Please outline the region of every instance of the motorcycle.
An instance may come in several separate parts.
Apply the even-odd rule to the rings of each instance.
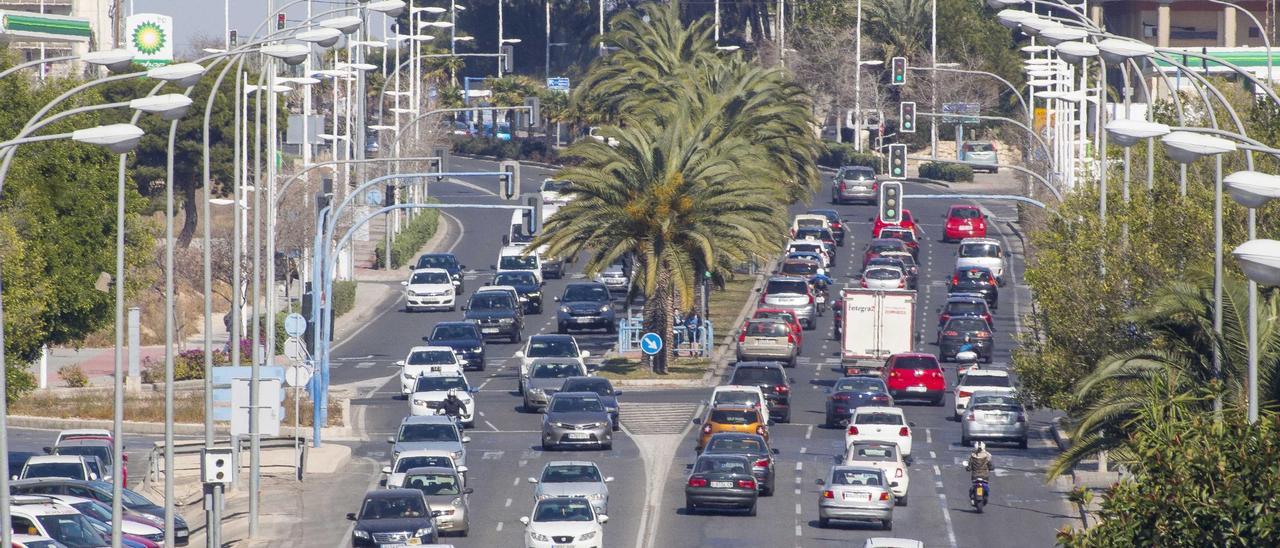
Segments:
[[[957,375],[960,376],[966,375],[968,372],[979,369],[979,357],[978,353],[971,349],[966,345],[954,356],[957,363]]]
[[[973,480],[969,495],[971,505],[974,507],[977,513],[983,513],[983,507],[987,504],[990,490],[988,481],[980,478]]]

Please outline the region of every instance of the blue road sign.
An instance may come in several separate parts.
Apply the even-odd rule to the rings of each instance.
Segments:
[[[657,333],[649,332],[642,335],[640,342],[641,350],[646,354],[651,356],[656,354],[662,350],[663,346],[663,340]]]
[[[570,91],[570,82],[569,78],[563,77],[551,77],[547,79],[547,86],[548,90],[559,91],[567,93]]]

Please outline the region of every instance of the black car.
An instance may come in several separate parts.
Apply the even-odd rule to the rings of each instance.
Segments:
[[[617,397],[622,394],[622,390],[615,390],[608,378],[598,377],[571,377],[566,379],[561,387],[561,391],[568,392],[593,392],[599,395],[602,403],[610,414],[614,431],[619,430],[620,410]]]
[[[459,263],[455,255],[451,253],[428,253],[419,257],[415,265],[410,267],[410,270],[429,268],[438,268],[447,270],[452,278],[456,294],[461,294],[464,289],[463,270],[467,267]]]
[[[983,267],[963,267],[955,270],[949,284],[948,294],[964,293],[980,295],[987,303],[990,309],[994,310],[998,308],[998,297],[999,293],[998,282],[991,270]]]
[[[778,450],[770,448],[767,441],[761,436],[754,434],[731,432],[722,432],[711,435],[701,455],[739,455],[746,456],[752,465],[752,474],[756,478],[759,491],[761,496],[772,496],[775,488],[775,468],[774,455],[778,454]]]
[[[756,386],[760,387],[769,403],[769,411],[771,418],[783,423],[790,422],[791,413],[790,406],[790,380],[787,376],[781,363],[775,362],[738,362],[734,367],[730,380],[727,384],[733,385]]]
[[[615,314],[608,288],[605,284],[597,282],[583,282],[581,283],[571,283],[567,285],[562,296],[555,299],[560,303],[557,313],[557,332],[561,334],[567,333],[572,329],[605,329],[610,335],[618,332]]]
[[[839,214],[836,210],[828,209],[811,209],[806,213],[816,215],[823,215],[828,219],[831,231],[838,245],[843,247],[845,243],[846,232]]]
[[[105,481],[86,481],[67,478],[36,478],[32,479],[14,481],[10,483],[10,493],[16,495],[20,494],[41,495],[69,495],[98,501],[109,507],[112,505],[113,484]],[[122,491],[122,506],[129,512],[142,514],[164,520],[164,507],[156,504],[144,496],[124,487]],[[174,537],[176,546],[186,546],[189,541],[189,526],[180,515],[174,514],[175,524]]]
[[[377,547],[390,545],[431,544],[436,542],[438,537],[432,514],[422,491],[415,489],[384,489],[367,492],[359,513],[347,513],[347,519],[355,522],[352,534],[352,547]]]
[[[459,321],[457,322],[441,322],[436,324],[430,336],[424,339],[433,346],[446,346],[452,348],[465,369],[483,371],[485,367],[485,354],[484,339],[477,323],[469,321]]]
[[[496,274],[489,285],[514,287],[521,298],[525,314],[541,314],[543,310],[543,304],[542,287],[534,273],[530,271],[504,271]]]
[[[825,425],[834,428],[839,426],[850,418],[854,411],[860,406],[893,406],[893,400],[884,381],[878,377],[858,376],[840,378],[828,392],[825,410]]]
[[[955,359],[956,355],[965,344],[971,345],[974,352],[986,363],[991,363],[994,346],[990,325],[984,317],[974,315],[952,317],[941,329],[939,339],[939,358],[945,361]]]
[[[464,307],[465,319],[474,321],[479,327],[483,338],[491,338],[506,337],[510,343],[522,341],[523,316],[521,306],[509,291],[485,291],[475,293]]]
[[[686,511],[691,514],[696,513],[699,509],[713,507],[718,508],[745,509],[748,516],[755,516],[759,493],[756,480],[751,471],[751,463],[747,457],[740,455],[703,455],[698,458],[688,479],[685,490],[686,500]]]

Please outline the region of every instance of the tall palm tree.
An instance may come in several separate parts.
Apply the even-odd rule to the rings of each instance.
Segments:
[[[914,58],[927,52],[928,37],[931,21],[929,0],[875,0],[864,5],[864,14],[867,32],[873,43],[878,44],[883,58],[898,56]]]

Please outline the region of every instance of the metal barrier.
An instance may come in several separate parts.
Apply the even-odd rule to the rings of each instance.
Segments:
[[[682,353],[692,357],[709,357],[714,347],[714,328],[711,321],[703,321],[700,326],[692,331],[682,325],[673,326],[673,335],[675,339],[672,348],[678,355]],[[640,350],[640,339],[646,331],[643,324],[643,318],[639,316],[619,319],[618,334],[618,351],[622,353]]]
[[[294,464],[297,480],[302,481],[309,446],[305,443],[298,445],[296,437],[260,437],[260,449],[285,448],[294,448],[299,450],[298,457]],[[144,488],[150,487],[152,483],[162,481],[164,472],[162,465],[165,449],[163,442],[157,441],[149,452],[147,470],[143,483]],[[205,447],[203,440],[174,442],[173,452],[176,457],[186,455],[199,455]],[[241,469],[240,454],[249,451],[251,444],[248,436],[234,439],[239,450],[232,453],[235,470]],[[232,448],[233,439],[221,439],[214,442],[214,448]],[[233,483],[239,478],[233,478]]]

